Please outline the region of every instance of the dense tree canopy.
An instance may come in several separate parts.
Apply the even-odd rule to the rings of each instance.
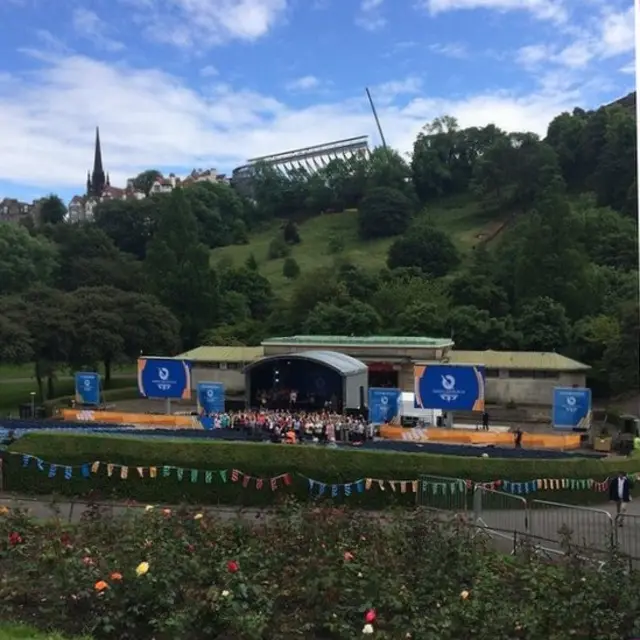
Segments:
[[[505,132],[493,125],[462,129],[453,117],[442,117],[425,126],[416,139],[410,159],[383,147],[367,155],[335,159],[313,173],[299,168],[281,172],[268,165],[255,166],[249,187],[201,182],[134,201],[109,200],[96,206],[94,222],[70,224],[56,195],[41,202],[40,219],[28,225],[0,224],[0,362],[32,362],[40,385],[51,384],[56,370],[103,365],[109,373],[113,364],[145,354],[175,353],[200,344],[256,344],[268,336],[301,332],[337,334],[453,335],[457,348],[554,350],[592,365],[592,387],[604,395],[637,388],[639,371],[637,194],[635,118],[632,112],[618,105],[589,112],[578,109],[554,118],[544,139],[527,132]],[[357,208],[362,258],[355,264],[343,256],[346,238],[337,233],[326,237],[323,252],[332,264],[308,270],[290,254],[297,243],[308,252],[303,223],[310,217]],[[447,235],[434,208],[443,199],[480,202],[484,216],[504,220],[499,233],[476,243],[473,251]],[[265,243],[270,259],[264,272],[253,254],[238,264],[210,260],[211,248],[248,243],[253,231],[277,219],[280,232]],[[386,267],[366,262],[370,243],[388,247]],[[148,195],[158,172],[152,168],[133,179],[135,187]],[[276,295],[266,274],[285,275],[286,292]]]

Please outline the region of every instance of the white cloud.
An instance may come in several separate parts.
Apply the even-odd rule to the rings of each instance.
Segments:
[[[602,24],[601,39],[602,55],[607,57],[626,53],[634,50],[635,43],[634,9],[632,5],[627,11],[618,13],[612,12],[607,14]]]
[[[119,0],[132,7],[139,22],[153,39],[182,48],[196,48],[201,49],[235,40],[250,42],[259,39],[267,34],[284,14],[287,9],[287,0]]]
[[[492,10],[503,13],[511,11],[527,11],[539,19],[557,22],[564,22],[568,16],[567,10],[562,0],[420,0],[420,6],[424,7],[433,15],[453,11],[483,9]]]
[[[361,27],[369,31],[376,31],[384,27],[388,21],[382,16],[381,8],[384,0],[361,0],[358,15],[356,19],[356,24]]]
[[[633,16],[633,6],[630,10],[614,12],[606,8],[604,13],[591,19],[582,27],[572,25],[563,30],[565,36],[571,36],[571,42],[564,46],[554,43],[527,45],[518,50],[515,61],[531,71],[540,71],[543,79],[549,74],[561,73],[560,69],[566,69],[591,73],[593,62],[632,52],[635,48]]]
[[[455,43],[441,44],[437,43],[429,46],[429,50],[437,54],[452,58],[462,59],[468,57],[468,52],[464,44],[460,43]]]
[[[40,71],[12,79],[0,87],[0,179],[43,189],[82,189],[86,170],[91,166],[94,126],[101,128],[105,166],[115,184],[123,184],[126,178],[148,167],[184,168],[187,172],[194,166],[215,166],[225,171],[253,157],[368,133],[374,140],[377,132],[364,94],[343,101],[319,103],[297,110],[270,96],[227,85],[208,86],[205,93],[197,93],[177,78],[155,69],[112,65],[79,55],[50,56],[35,61],[42,64]],[[418,130],[435,117],[446,113],[458,118],[462,127],[494,123],[508,130],[529,130],[543,134],[549,121],[560,112],[580,103],[582,96],[576,90],[557,90],[524,95],[504,93],[444,98],[424,94],[417,78],[408,78],[372,88],[388,143],[403,152],[410,150]]]
[[[291,91],[306,91],[318,88],[321,84],[320,80],[316,77],[312,75],[307,75],[296,79],[290,82],[286,86],[286,88]]]
[[[119,51],[124,49],[124,44],[108,36],[108,27],[95,12],[89,10],[84,8],[78,8],[73,12],[72,21],[74,29],[78,35],[91,41],[97,47],[109,51]]]
[[[219,73],[217,69],[217,68],[212,65],[206,65],[200,69],[200,75],[204,77],[210,77],[217,76]]]
[[[636,65],[634,60],[633,60],[624,65],[620,70],[620,72],[624,74],[628,74],[632,75],[636,73]]]

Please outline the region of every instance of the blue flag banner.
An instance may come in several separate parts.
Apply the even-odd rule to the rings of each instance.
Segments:
[[[591,403],[592,401],[591,390],[587,388],[555,388],[553,394],[553,425],[555,429],[563,430],[584,429],[590,428],[591,422]]]
[[[187,400],[191,398],[191,371],[190,362],[168,358],[139,358],[138,363],[138,386],[140,394],[144,397],[163,399],[183,399]]]
[[[208,414],[215,413],[220,413],[224,412],[225,404],[225,389],[223,384],[218,382],[202,382],[198,384],[197,390],[198,412],[204,412]]]
[[[85,405],[100,405],[100,374],[93,372],[77,372],[75,375],[75,399],[77,403]]]
[[[441,409],[447,411],[483,411],[485,406],[485,368],[481,366],[463,365],[432,365],[414,365],[414,378],[415,408],[428,409]]]
[[[386,424],[390,423],[398,416],[401,394],[400,389],[388,388],[369,388],[368,397],[369,420],[373,425]]]

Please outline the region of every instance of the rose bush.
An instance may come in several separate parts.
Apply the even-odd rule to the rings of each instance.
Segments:
[[[91,508],[77,526],[34,522],[24,513],[12,511],[0,516],[0,619],[27,623],[44,628],[54,628],[69,635],[88,634],[95,638],[176,640],[183,639],[351,639],[366,635],[385,639],[460,640],[569,640],[609,640],[640,636],[640,578],[625,562],[613,560],[600,572],[574,556],[547,563],[525,549],[518,557],[502,557],[458,520],[442,522],[425,513],[392,513],[383,520],[349,511],[300,508],[290,504],[275,517],[247,524],[220,522],[195,510],[140,510],[138,517],[112,519]]]

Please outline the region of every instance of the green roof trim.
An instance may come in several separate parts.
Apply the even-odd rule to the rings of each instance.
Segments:
[[[426,348],[444,348],[453,346],[453,341],[449,339],[425,337],[387,336],[369,336],[365,337],[351,336],[301,335],[284,337],[275,337],[264,340],[261,344],[265,346],[291,345],[351,346],[405,347]]]

